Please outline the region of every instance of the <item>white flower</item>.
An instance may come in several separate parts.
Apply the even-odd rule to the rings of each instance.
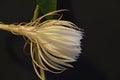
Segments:
[[[59,73],[67,69],[67,67],[74,67],[70,64],[68,63],[76,61],[77,55],[78,57],[81,52],[81,47],[80,41],[82,38],[82,33],[80,29],[73,23],[68,21],[60,20],[48,20],[41,23],[40,24],[40,20],[44,17],[48,15],[54,14],[55,13],[60,11],[54,11],[56,12],[49,13],[44,16],[41,17],[33,22],[31,22],[25,25],[6,25],[0,24],[0,28],[6,30],[13,32],[15,34],[23,35],[24,36],[28,38],[30,42],[31,55],[33,63],[33,64],[35,71],[39,77],[41,77],[39,73],[37,68],[40,68],[47,71],[54,73]]]
[[[37,48],[38,51],[37,52],[38,55],[40,60],[39,60],[41,65],[40,66],[38,62],[35,62],[35,65],[38,65],[38,67],[43,68],[43,69],[51,72],[55,72],[52,70],[51,70],[45,66],[47,65],[47,66],[59,71],[62,71],[66,69],[65,66],[72,67],[72,65],[68,64],[68,62],[72,62],[75,61],[77,55],[78,56],[80,52],[81,54],[80,41],[82,38],[82,34],[80,30],[72,23],[68,21],[56,20],[49,20],[47,21],[46,21],[42,23],[41,23],[40,27],[37,27],[33,30],[33,34],[32,32],[31,37],[29,37],[32,42],[31,43],[31,53],[33,61],[35,61],[34,58],[34,54],[36,54],[35,49]]]

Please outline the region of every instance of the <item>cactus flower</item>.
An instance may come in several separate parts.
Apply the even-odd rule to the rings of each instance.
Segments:
[[[28,38],[30,45],[31,59],[32,57],[33,66],[35,70],[35,71],[39,77],[41,77],[39,73],[38,68],[40,68],[46,71],[48,71],[54,73],[58,73],[62,72],[68,68],[69,67],[74,67],[69,63],[76,61],[77,57],[81,52],[81,45],[82,33],[80,29],[73,23],[68,21],[62,20],[54,20],[56,19],[47,20],[41,23],[40,20],[44,17],[53,14],[57,13],[57,11],[55,12],[49,13],[44,16],[43,16],[36,20],[27,24],[21,25],[12,25],[0,24],[0,29],[1,29],[5,30],[10,31],[15,34],[24,36]]]

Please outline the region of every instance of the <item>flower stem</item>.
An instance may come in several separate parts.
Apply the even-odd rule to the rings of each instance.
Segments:
[[[9,31],[9,29],[8,25],[0,24],[0,29],[4,30]]]
[[[39,4],[36,4],[36,7],[34,11],[33,19],[32,19],[33,21],[36,20],[38,18],[39,12],[40,11],[40,5]],[[41,78],[41,80],[46,80],[46,78],[45,78],[45,74],[43,69],[40,69],[40,74],[42,78]],[[38,60],[39,60],[39,59]],[[38,61],[39,62],[39,61]]]
[[[9,32],[13,31],[15,32],[19,29],[12,26],[11,27],[8,25],[4,24],[0,24],[0,29],[7,31],[11,31]]]

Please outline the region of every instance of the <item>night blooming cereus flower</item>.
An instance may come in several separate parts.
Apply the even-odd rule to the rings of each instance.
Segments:
[[[40,78],[41,78],[41,76],[38,70],[38,68],[40,68],[46,71],[48,71],[54,73],[58,73],[62,72],[68,68],[66,67],[74,67],[70,64],[68,63],[76,61],[76,57],[80,55],[78,54],[81,53],[80,41],[82,38],[82,33],[80,29],[73,23],[68,21],[61,20],[57,20],[53,19],[44,21],[45,22],[40,23],[40,20],[46,16],[55,14],[63,10],[59,10],[57,11],[51,12],[43,16],[32,22],[28,23],[24,25],[10,25],[0,24],[0,29],[2,29],[10,31],[15,34],[21,35],[26,37],[29,39],[30,45],[30,49],[33,65],[35,71]]]

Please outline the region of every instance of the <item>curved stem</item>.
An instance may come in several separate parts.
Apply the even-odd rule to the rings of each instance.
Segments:
[[[34,11],[33,20],[32,18],[33,21],[37,19],[39,14],[40,8],[41,7],[37,4],[36,3],[36,7]]]
[[[38,18],[39,12],[40,11],[40,7],[39,4],[36,4],[36,7],[34,11],[33,19],[32,19],[33,21],[36,20]],[[42,78],[41,78],[41,80],[46,80],[46,78],[45,78],[45,74],[43,69],[40,69],[40,74]],[[38,61],[38,62],[40,62]],[[36,52],[37,52],[37,51]],[[39,60],[39,59],[38,59]]]
[[[42,80],[46,80],[44,70],[42,69],[40,69],[40,73],[42,78]]]

